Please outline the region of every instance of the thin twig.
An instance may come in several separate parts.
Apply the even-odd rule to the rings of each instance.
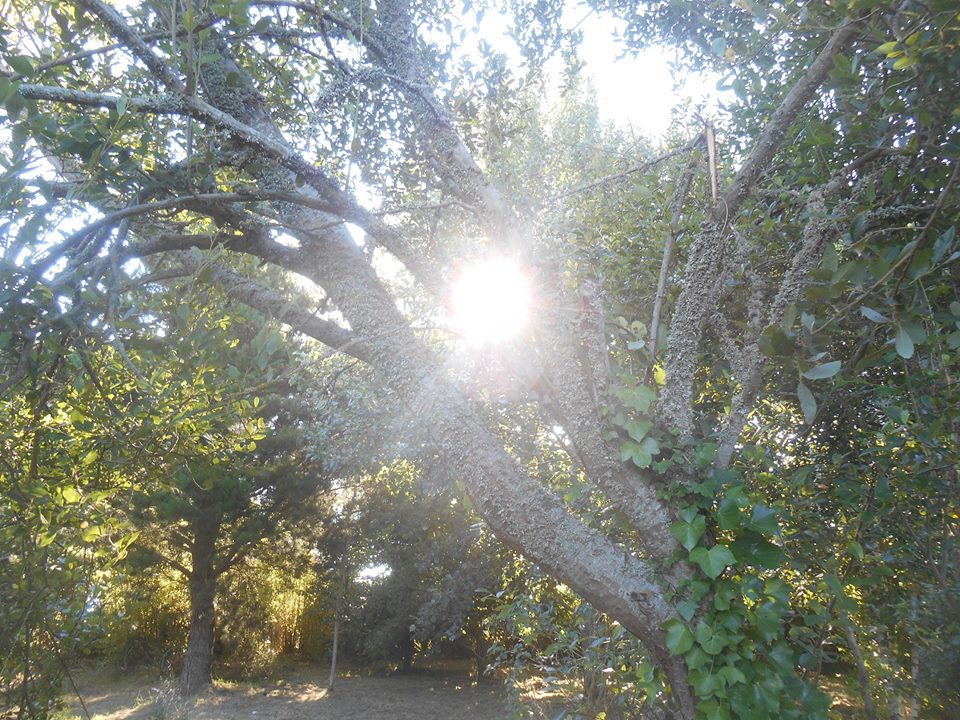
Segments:
[[[652,377],[655,362],[663,303],[665,299],[667,278],[672,257],[673,248],[677,238],[677,230],[685,201],[690,189],[696,168],[700,161],[698,155],[692,155],[676,187],[669,207],[671,211],[670,229],[664,249],[651,318],[651,323],[649,337],[650,344],[648,365],[646,375],[646,382],[649,383]]]
[[[692,151],[702,140],[702,135],[695,140],[682,147],[666,153],[658,157],[633,166],[624,170],[572,188],[553,196],[547,198],[547,202],[553,202],[575,194],[585,192],[610,183],[619,181],[634,174],[656,166],[673,157]]]

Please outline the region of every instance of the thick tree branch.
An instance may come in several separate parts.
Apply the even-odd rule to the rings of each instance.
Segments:
[[[681,292],[673,314],[665,364],[668,379],[658,402],[658,414],[663,422],[683,434],[691,434],[694,430],[694,376],[705,323],[716,311],[721,291],[721,278],[725,253],[725,231],[728,223],[732,223],[760,176],[768,167],[785,138],[786,132],[823,82],[832,67],[833,57],[843,50],[854,34],[857,23],[851,20],[834,31],[824,48],[800,79],[794,85],[772,116],[726,192],[690,247]]]
[[[331,321],[320,318],[302,308],[302,304],[216,263],[204,262],[188,252],[178,251],[170,253],[183,268],[194,274],[204,270],[210,273],[209,282],[222,290],[230,297],[284,323],[334,349],[369,363],[373,357],[367,342]]]
[[[714,221],[720,223],[735,216],[761,176],[766,170],[781,145],[790,126],[794,124],[803,109],[826,78],[833,67],[833,58],[844,50],[856,32],[858,21],[850,19],[834,31],[824,47],[798,82],[793,85],[762,131],[756,142],[726,191],[722,195],[714,214]]]

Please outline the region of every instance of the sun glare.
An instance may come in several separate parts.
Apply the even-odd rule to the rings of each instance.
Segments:
[[[496,256],[464,267],[454,281],[450,304],[453,322],[457,330],[467,342],[478,345],[500,343],[514,338],[529,322],[531,295],[530,281],[524,272],[510,259]]]

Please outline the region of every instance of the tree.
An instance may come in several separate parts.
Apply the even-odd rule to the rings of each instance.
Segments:
[[[623,3],[630,40],[664,39],[681,47],[686,62],[715,65],[731,78],[730,129],[721,142],[721,157],[687,201],[700,147],[715,155],[711,132],[685,139],[661,158],[639,158],[618,177],[660,167],[671,198],[644,227],[664,243],[662,281],[637,323],[650,329],[653,366],[630,376],[627,350],[611,345],[602,281],[586,266],[568,267],[565,247],[522,198],[508,193],[497,162],[513,149],[501,123],[514,79],[494,53],[476,70],[454,52],[459,23],[447,4],[386,2],[322,6],[291,0],[141,4],[122,14],[99,0],[19,6],[22,23],[4,39],[10,69],[1,88],[12,136],[5,208],[17,235],[4,252],[16,262],[5,279],[12,308],[37,289],[106,294],[120,262],[150,256],[160,271],[186,273],[366,364],[404,404],[424,457],[461,481],[496,536],[635,634],[667,680],[666,702],[678,717],[801,717],[824,712],[823,702],[796,675],[796,651],[784,640],[791,588],[772,574],[784,561],[775,512],[745,483],[762,462],[744,452],[752,412],[797,402],[807,423],[816,418],[818,384],[840,373],[858,381],[848,338],[857,332],[868,347],[892,340],[905,360],[926,342],[910,323],[949,324],[942,306],[956,286],[951,263],[956,203],[957,18],[947,1],[900,7],[839,3],[797,10],[776,3],[721,6]],[[425,328],[444,297],[450,259],[482,248],[515,256],[531,275],[538,307],[529,335],[504,354],[515,394],[564,431],[561,445],[617,515],[617,523],[593,523],[525,471],[508,451],[512,438],[492,428],[477,396],[446,369],[446,340]],[[247,255],[314,280],[337,315],[316,315],[296,296],[279,292],[248,262],[242,272],[216,259],[221,253]],[[517,32],[535,78],[540,59],[565,39],[557,30],[562,4],[522,5]],[[401,265],[418,293],[402,310],[378,260],[388,255]],[[802,311],[816,269],[848,261],[815,312]],[[50,227],[58,214],[83,207],[101,215],[65,237]],[[378,212],[361,205],[351,191],[357,173],[384,203]],[[867,302],[889,304],[891,336],[870,326]],[[951,378],[956,360],[927,344],[926,363],[943,363],[942,377]],[[29,165],[42,159],[59,175],[27,180]],[[930,279],[944,290],[919,303]],[[674,244],[685,269],[671,271]],[[346,224],[363,229],[361,248]],[[716,186],[712,202],[697,189]]]
[[[127,514],[142,536],[130,558],[138,568],[165,566],[179,572],[187,586],[190,603],[189,631],[180,678],[181,693],[192,696],[211,681],[216,619],[216,598],[224,576],[244,560],[261,543],[278,539],[315,510],[314,501],[325,485],[320,459],[322,451],[306,453],[304,433],[314,420],[308,404],[297,397],[291,380],[294,359],[282,351],[282,335],[268,323],[255,327],[257,320],[229,310],[215,293],[192,294],[190,287],[173,284],[172,292],[161,296],[154,312],[167,329],[165,363],[174,377],[197,379],[209,404],[233,413],[231,426],[219,431],[236,439],[226,452],[171,453],[150,484],[144,484],[127,500]],[[190,433],[190,419],[195,410],[185,409],[177,416],[179,432]],[[223,364],[224,353],[230,353],[230,364]],[[189,395],[189,387],[180,387],[181,395]]]

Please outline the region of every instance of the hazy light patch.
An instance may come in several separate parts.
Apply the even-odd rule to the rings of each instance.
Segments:
[[[469,344],[478,345],[499,343],[514,338],[529,323],[532,294],[529,278],[512,259],[504,257],[492,257],[463,267],[453,280],[450,305],[452,322],[455,328]]]
[[[297,249],[301,247],[300,241],[289,233],[281,232],[274,237],[275,242],[285,247],[293,249]]]
[[[626,46],[616,38],[622,36],[626,23],[605,14],[593,13],[578,25],[584,37],[579,53],[585,64],[586,74],[591,78],[597,93],[597,102],[602,119],[630,128],[653,140],[661,138],[669,128],[675,108],[687,101],[704,104],[708,112],[716,112],[720,93],[715,89],[719,76],[704,73],[685,75],[680,83],[675,81],[670,65],[673,53],[668,47],[656,46],[621,57]]]
[[[371,583],[385,578],[391,576],[392,570],[388,564],[377,564],[370,565],[360,570],[355,579],[360,582]]]
[[[364,230],[355,224],[347,222],[343,224],[358,247],[363,247],[366,242],[366,234]]]

